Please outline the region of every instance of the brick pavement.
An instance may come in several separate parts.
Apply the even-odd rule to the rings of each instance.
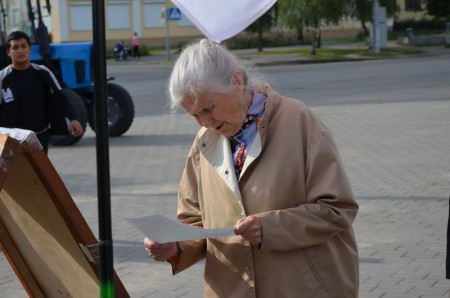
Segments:
[[[449,139],[450,120],[448,116],[450,109],[450,102],[432,102],[356,105],[319,108],[315,110],[333,131],[360,206],[360,211],[354,226],[360,253],[360,265],[361,273],[360,298],[400,297],[449,297],[450,281],[445,279],[445,267],[446,222],[448,215],[448,198],[450,194],[450,170]]]
[[[360,298],[420,298],[449,297],[450,280],[444,280],[446,224],[450,191],[450,137],[450,101],[435,102],[395,103],[319,107],[313,109],[332,130],[337,142],[356,196],[361,208],[354,225],[360,253]],[[197,129],[196,125],[185,114],[136,117],[129,132],[121,138],[110,138],[111,190],[115,269],[132,297],[201,297],[203,268],[201,263],[177,276],[172,276],[169,267],[165,264],[154,262],[145,255],[142,242],[143,236],[124,221],[123,217],[136,217],[158,212],[174,218],[177,185],[187,152]],[[98,235],[96,190],[95,140],[93,132],[88,130],[84,138],[75,146],[70,147],[50,148],[49,156],[95,235]],[[27,295],[0,252],[0,297],[23,297]]]

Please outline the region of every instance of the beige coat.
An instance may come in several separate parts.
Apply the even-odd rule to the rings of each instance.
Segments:
[[[358,251],[352,227],[358,208],[332,136],[327,128],[301,101],[284,98],[269,88],[262,88],[263,92],[268,96],[264,115],[257,135],[247,158],[239,182],[234,173],[229,141],[215,131],[202,128],[199,132],[189,154],[179,187],[178,219],[185,224],[207,228],[234,226],[237,220],[246,215],[254,214],[260,218],[264,238],[260,247],[253,246],[239,236],[208,240],[180,242],[181,253],[178,265],[174,270],[176,274],[206,257],[204,280],[205,297],[305,297],[310,298],[331,297],[335,298],[357,297],[359,281]]]

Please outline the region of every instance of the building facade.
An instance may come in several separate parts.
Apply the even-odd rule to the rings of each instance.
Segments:
[[[169,10],[173,12],[175,7],[170,0],[104,0],[105,6],[105,19],[106,41],[108,47],[113,47],[117,41],[122,40],[128,45],[131,41],[132,35],[136,32],[140,38],[141,44],[151,47],[163,47],[168,39],[173,47],[203,35],[181,12],[178,19],[166,21],[165,16]],[[58,43],[86,41],[93,41],[93,25],[92,0],[50,0],[51,8],[51,14],[49,14],[45,1],[41,0],[41,9],[44,20],[52,37],[53,42]],[[9,15],[5,18],[6,28],[2,30],[7,33],[13,30],[22,30],[30,33],[31,26],[28,21],[26,0],[9,0],[7,9]],[[397,20],[416,19],[427,18],[421,0],[397,0],[400,11],[397,15]],[[355,32],[360,26],[358,21],[353,19],[346,19],[338,26],[328,26],[337,28],[328,28],[330,29]],[[31,0],[34,15],[36,15],[36,0]]]
[[[183,14],[178,14],[179,20],[165,21],[165,11],[173,11],[174,6],[170,0],[105,0],[105,28],[107,45],[111,46],[121,39],[128,45],[135,31],[140,38],[142,44],[153,46],[165,45],[167,35],[172,45],[203,35]],[[49,14],[45,1],[41,0],[41,10],[44,21],[52,38],[53,42],[58,43],[86,41],[93,41],[93,19],[92,6],[93,0],[51,0],[51,13]],[[5,20],[7,33],[13,30],[21,30],[29,32],[31,26],[27,16],[28,10],[25,0],[10,0],[8,10],[8,16]],[[31,0],[33,12],[37,15],[36,1]]]

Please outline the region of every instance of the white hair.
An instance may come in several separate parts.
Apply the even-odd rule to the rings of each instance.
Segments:
[[[168,84],[168,88],[171,110],[175,111],[186,97],[196,97],[201,93],[205,92],[212,93],[225,93],[231,91],[233,87],[233,71],[239,70],[243,73],[245,86],[253,86],[265,84],[265,80],[255,71],[234,55],[222,44],[206,39],[201,39],[187,45],[181,53],[174,65]]]

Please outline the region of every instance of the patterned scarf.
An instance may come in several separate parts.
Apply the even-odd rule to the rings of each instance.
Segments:
[[[256,121],[256,127],[259,126],[260,119],[256,117],[259,115],[256,113],[252,114],[247,114],[242,127],[236,135],[229,137],[232,148],[232,152],[234,152],[234,158],[236,163],[235,167],[239,174],[242,170],[247,154],[246,150],[247,146],[244,142],[239,138],[247,128],[248,128]]]
[[[237,134],[233,136],[229,137],[233,159],[236,176],[238,179],[242,171],[248,152],[255,137],[263,115],[266,97],[262,94],[258,94],[256,93],[252,104],[241,128]]]

